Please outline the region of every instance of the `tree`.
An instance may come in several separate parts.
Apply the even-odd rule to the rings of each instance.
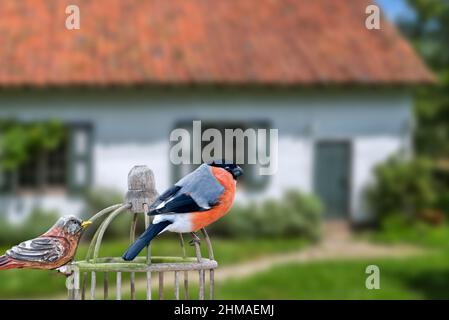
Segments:
[[[418,91],[416,107],[416,112],[418,123],[415,140],[417,153],[434,158],[436,164],[449,163],[449,40],[449,0],[406,0],[416,14],[399,22],[399,26],[405,35],[409,37],[417,50],[439,78],[439,84],[431,88],[422,88]]]

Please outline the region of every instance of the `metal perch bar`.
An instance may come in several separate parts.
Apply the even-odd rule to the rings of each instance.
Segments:
[[[144,204],[143,206],[144,210],[145,228],[147,230],[150,225],[150,217],[148,216],[149,208],[148,204]],[[146,252],[147,262],[148,264],[151,263],[151,242],[146,248]]]
[[[108,298],[108,291],[109,287],[108,280],[108,272],[104,272],[103,287],[104,300],[107,300]]]
[[[121,272],[117,272],[116,279],[116,300],[121,300]]]
[[[210,300],[214,300],[214,269],[210,269],[209,274],[210,277],[209,282],[209,296]]]
[[[123,211],[130,208],[130,204],[124,204],[110,214],[105,220],[102,224],[99,229],[99,233],[96,240],[95,247],[93,255],[93,257],[94,263],[98,257],[99,251],[101,245],[102,239],[107,228],[112,221],[117,216]]]
[[[90,298],[91,300],[95,300],[96,284],[96,274],[95,272],[91,272],[91,285]]]
[[[182,250],[183,256],[183,258],[186,258],[186,252],[184,243],[184,239],[182,233],[179,233],[180,241],[180,245]]]
[[[83,272],[83,273],[82,281],[81,300],[85,300],[85,294],[87,282],[87,272]]]
[[[94,222],[98,219],[102,217],[102,216],[111,212],[117,209],[123,205],[121,204],[116,204],[114,205],[113,205],[100,211],[90,218],[89,221]]]
[[[130,231],[130,243],[133,243],[135,240],[135,233],[137,225],[138,217],[137,213],[133,213],[133,216]],[[135,300],[135,273],[133,272],[131,272],[130,277],[130,286],[131,296],[131,300]]]
[[[95,247],[95,244],[97,240],[100,229],[98,228],[95,233],[91,241],[86,255],[85,260],[88,261],[92,259],[93,252]]]
[[[194,243],[196,256],[198,262],[200,262],[202,258],[201,253],[200,247],[199,243],[195,241]]]
[[[209,237],[207,232],[205,228],[202,228],[201,230],[203,234],[207,246],[208,254],[210,260],[214,260],[214,254],[212,245]],[[210,269],[209,274],[209,296],[210,300],[214,300],[214,269]]]
[[[204,270],[200,270],[198,271],[199,275],[199,300],[204,300],[204,280],[203,273],[204,275]]]
[[[163,300],[164,290],[164,274],[163,272],[159,272],[159,300]]]
[[[214,255],[212,245],[209,237],[207,232],[205,228],[202,228],[201,231],[203,235],[206,242],[208,254],[208,256],[210,260],[214,260]]]
[[[152,265],[146,265],[144,257],[138,257],[132,262],[125,262],[120,258],[98,258],[97,262],[94,263],[85,261],[80,261],[76,262],[77,267],[78,267],[84,271],[109,272],[154,272],[185,271],[209,270],[217,267],[217,262],[202,258],[199,263],[196,258],[188,258],[184,259],[179,257],[158,257],[154,256]]]
[[[189,292],[188,275],[188,271],[184,271],[184,296],[185,300],[189,300]]]
[[[79,300],[79,289],[80,281],[79,268],[75,268],[74,273],[74,300]]]
[[[136,296],[135,298],[135,274],[136,273],[132,272],[130,274],[130,296],[131,300],[135,300]]]
[[[180,299],[179,294],[179,273],[180,272],[176,271],[174,273],[174,279],[175,293],[174,291],[175,300],[179,300]]]
[[[146,280],[147,296],[147,300],[151,300],[152,299],[151,284],[151,271],[147,271],[146,274]]]
[[[184,298],[187,300],[189,300],[189,294],[188,275],[188,271],[184,271]],[[186,257],[186,253],[184,239],[182,233],[179,233],[180,238],[180,242],[183,254],[183,258],[185,259]]]
[[[151,285],[151,271],[147,271],[146,274],[146,278],[147,296],[147,300],[151,300],[152,298]],[[145,229],[149,228],[150,222],[150,218],[148,215],[149,209],[149,205],[146,203],[144,203],[143,206],[144,211]],[[149,264],[151,263],[151,244],[147,244],[149,245],[146,248],[146,263]]]
[[[122,206],[122,204],[117,204],[104,209],[97,213],[91,218],[89,220],[93,222],[98,219]],[[95,243],[99,233],[100,229],[98,228],[94,235],[92,239],[85,259],[88,260],[91,258]]]

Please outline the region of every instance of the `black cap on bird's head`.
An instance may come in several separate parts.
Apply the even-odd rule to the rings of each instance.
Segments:
[[[243,176],[243,172],[242,168],[231,161],[227,160],[215,160],[209,163],[208,164],[208,165],[222,168],[229,172],[233,177],[236,181],[238,177]]]

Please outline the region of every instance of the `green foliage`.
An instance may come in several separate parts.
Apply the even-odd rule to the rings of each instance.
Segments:
[[[418,123],[418,127],[416,133],[416,140],[417,150],[420,154],[429,156],[438,159],[449,159],[449,40],[449,2],[438,0],[408,0],[408,3],[415,13],[416,17],[409,18],[400,22],[400,26],[402,30],[409,39],[411,39],[415,47],[427,63],[434,71],[439,79],[439,82],[437,86],[422,88],[418,91],[416,108]]]
[[[408,243],[432,247],[440,247],[447,248],[449,245],[449,227],[445,224],[434,226],[422,221],[408,218],[402,214],[394,214],[383,219],[380,230],[370,238],[376,241],[386,243]]]
[[[300,236],[312,240],[319,240],[321,233],[321,221],[322,207],[320,202],[316,197],[292,191],[288,191],[280,200],[267,200],[257,205],[253,203],[245,206],[241,206],[235,205],[231,212],[209,228],[211,233],[233,237],[287,237]]]
[[[449,215],[449,191],[445,191],[445,190],[438,194],[437,202],[436,203],[436,207],[440,209],[447,215]]]
[[[377,218],[382,218],[387,215],[398,213],[405,214],[410,217],[415,217],[424,210],[430,208],[435,204],[436,196],[434,189],[434,182],[432,176],[431,163],[425,159],[402,160],[397,157],[392,157],[383,164],[377,167],[375,171],[375,179],[374,184],[369,187],[367,191],[367,198],[369,206]]]
[[[66,136],[66,131],[63,125],[58,121],[54,120],[48,121],[23,123],[11,120],[0,120],[0,168],[7,170],[13,170],[27,161],[30,157],[39,152],[50,151],[58,147],[61,142]]]
[[[26,240],[31,239],[42,234],[50,228],[57,220],[60,216],[56,211],[48,211],[40,209],[34,209],[28,217],[23,221],[17,224],[10,223],[4,216],[0,220],[0,244],[14,245]]]

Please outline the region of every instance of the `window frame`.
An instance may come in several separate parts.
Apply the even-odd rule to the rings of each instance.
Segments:
[[[21,187],[19,181],[19,170],[7,171],[0,172],[0,195],[10,195],[14,194],[19,195],[50,194],[76,195],[84,192],[92,185],[93,165],[93,153],[94,133],[93,126],[90,122],[84,121],[63,122],[63,125],[67,128],[67,132],[65,152],[66,161],[65,170],[65,180],[64,184],[52,186],[50,185],[43,185],[35,187]],[[74,149],[74,133],[78,130],[83,130],[87,132],[86,153],[83,155],[76,155]],[[75,169],[76,163],[84,163],[85,169],[85,182],[81,185],[75,183]],[[46,180],[49,180],[49,174],[46,174]],[[48,159],[45,165],[49,166]]]

